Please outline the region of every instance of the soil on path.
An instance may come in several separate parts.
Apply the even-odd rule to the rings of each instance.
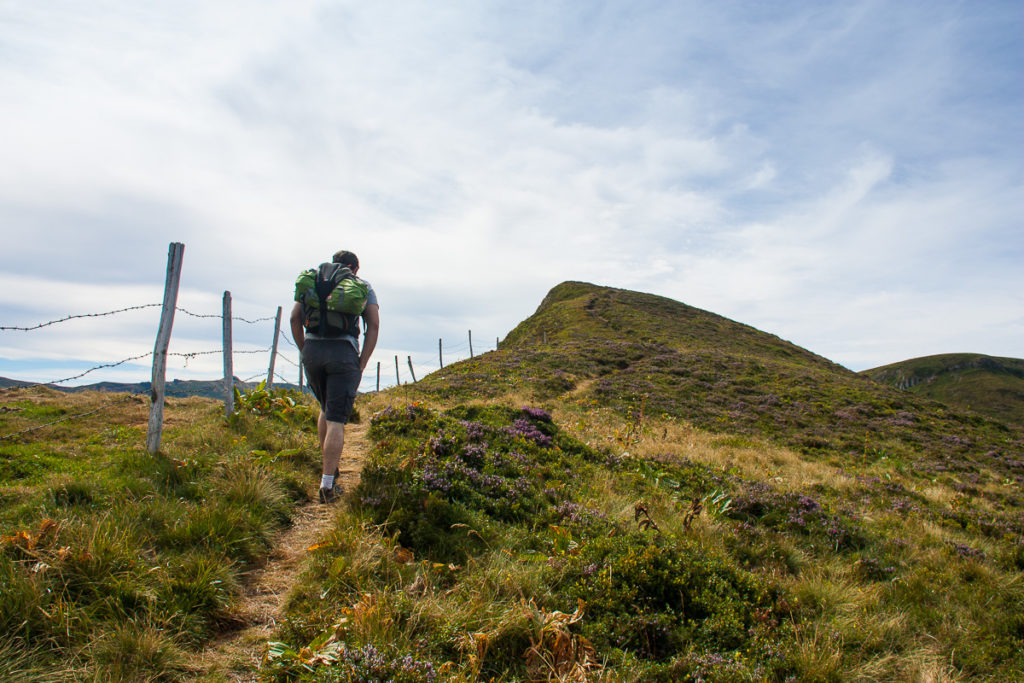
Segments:
[[[191,668],[197,672],[199,681],[219,681],[248,682],[257,681],[257,670],[266,650],[266,644],[272,637],[282,615],[286,598],[300,570],[308,548],[316,543],[329,526],[336,509],[335,505],[323,505],[314,499],[296,511],[292,526],[282,533],[264,566],[254,569],[248,574],[238,615],[242,628],[222,636],[197,655]],[[346,427],[345,444],[339,467],[339,484],[344,492],[351,492],[357,485],[367,450],[365,424],[351,424]]]

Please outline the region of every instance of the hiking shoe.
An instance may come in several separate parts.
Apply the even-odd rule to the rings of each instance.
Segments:
[[[322,504],[330,504],[340,500],[340,490],[333,488],[319,488],[319,502]]]

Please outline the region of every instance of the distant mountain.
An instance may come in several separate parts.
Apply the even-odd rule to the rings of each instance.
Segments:
[[[16,380],[0,377],[0,389],[26,387],[35,385],[35,383]]]
[[[954,406],[971,410],[1001,420],[1024,425],[1024,359],[993,357],[981,354],[957,353],[930,356],[908,360],[864,371],[860,373],[879,382]]]
[[[175,379],[166,383],[165,390],[167,396],[178,397],[200,396],[217,399],[224,397],[224,385],[222,380],[203,381],[199,380],[179,380]],[[150,394],[151,382],[126,383],[100,382],[92,384],[68,387],[50,384],[43,385],[69,394],[85,391],[98,391],[116,393]],[[41,383],[28,382],[0,377],[0,388],[37,386]],[[254,389],[259,384],[251,382],[246,383],[235,377],[234,386],[243,392]],[[275,387],[297,390],[297,385],[286,383],[276,383]]]

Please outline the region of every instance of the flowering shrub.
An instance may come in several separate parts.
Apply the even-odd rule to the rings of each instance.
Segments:
[[[750,629],[772,611],[773,595],[769,586],[752,574],[741,571],[693,542],[666,535],[640,538],[632,533],[594,538],[582,545],[561,578],[569,587],[563,592],[573,599],[582,599],[587,606],[588,615],[583,632],[599,648],[622,649],[647,658],[662,659],[680,651],[684,644],[720,651],[739,648],[748,642]]]
[[[433,683],[438,680],[436,668],[432,662],[417,661],[409,655],[390,656],[373,645],[369,644],[359,648],[352,648],[342,645],[337,663],[325,670],[319,680],[327,682],[374,681],[388,681],[392,683]]]
[[[445,415],[433,414],[416,405],[399,408],[391,407],[371,418],[371,434],[379,442],[374,456],[365,467],[356,495],[357,505],[371,512],[377,523],[386,523],[401,533],[402,543],[411,548],[439,553],[445,559],[457,559],[482,538],[489,519],[515,523],[538,517],[556,522],[561,515],[551,507],[562,500],[572,488],[566,485],[579,477],[579,466],[572,453],[589,450],[560,433],[547,412],[535,409],[517,411],[506,408],[458,408]],[[569,448],[565,451],[555,446],[555,437]],[[468,534],[467,527],[477,534]]]
[[[512,426],[504,428],[505,433],[514,438],[521,438],[533,442],[542,448],[546,448],[552,445],[552,441],[551,437],[543,433],[532,423],[525,419],[519,419],[514,422]]]
[[[863,533],[849,512],[835,513],[812,496],[777,491],[770,486],[760,482],[750,482],[733,500],[732,507],[726,515],[737,520],[756,524],[781,531],[793,531],[809,537],[813,540],[822,541],[835,550],[848,550],[862,547],[865,542]]]
[[[524,406],[520,409],[527,417],[537,421],[551,423],[553,422],[551,414],[547,411],[541,408]]]
[[[415,433],[421,433],[429,430],[433,419],[433,414],[421,404],[414,402],[401,407],[395,406],[390,406],[373,415],[371,419],[370,437],[378,438],[384,435]]]
[[[947,541],[947,543],[959,557],[966,558],[975,558],[979,559],[984,558],[985,555],[983,551],[974,548],[954,541]]]
[[[293,680],[301,674],[314,675],[313,679],[319,682],[384,681],[391,683],[433,683],[438,680],[436,667],[432,662],[415,660],[411,655],[392,654],[372,644],[356,647],[322,636],[309,646],[298,651],[281,642],[270,642],[267,657],[267,673],[279,680]]]

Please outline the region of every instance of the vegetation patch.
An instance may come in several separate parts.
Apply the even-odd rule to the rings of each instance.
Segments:
[[[450,679],[540,680],[573,672],[590,677],[609,667],[643,672],[644,680],[672,680],[704,670],[712,661],[727,660],[751,680],[791,670],[796,664],[780,654],[793,645],[792,613],[781,588],[766,576],[741,568],[721,545],[703,543],[695,531],[640,523],[632,513],[624,516],[606,510],[607,499],[593,494],[627,466],[567,436],[543,409],[457,406],[442,412],[413,404],[387,407],[373,416],[370,433],[377,445],[333,537],[317,547],[314,562],[296,594],[273,658],[277,677],[332,681],[344,653],[372,647],[394,661],[418,662],[424,671],[446,672]],[[676,489],[702,489],[715,474],[698,466],[674,469]],[[658,497],[664,483],[638,478],[636,492]],[[364,536],[368,529],[376,529],[375,541]]]
[[[209,400],[191,399],[170,405],[162,452],[150,456],[143,442],[147,408],[116,396],[17,390],[52,408],[48,411],[8,411],[3,414],[20,429],[42,415],[91,413],[88,417],[25,433],[3,442],[0,497],[13,503],[0,508],[0,626],[27,679],[66,680],[179,680],[185,676],[187,654],[236,624],[243,573],[268,554],[275,534],[286,525],[305,492],[297,495],[293,482],[315,464],[315,426],[306,399],[275,393],[270,396],[272,411],[257,415],[246,408],[254,401],[242,396],[240,413],[226,423],[222,407]],[[136,420],[136,425],[110,424],[104,405],[129,406],[119,419]],[[267,459],[253,455],[255,442],[269,453],[295,452],[293,456]]]

